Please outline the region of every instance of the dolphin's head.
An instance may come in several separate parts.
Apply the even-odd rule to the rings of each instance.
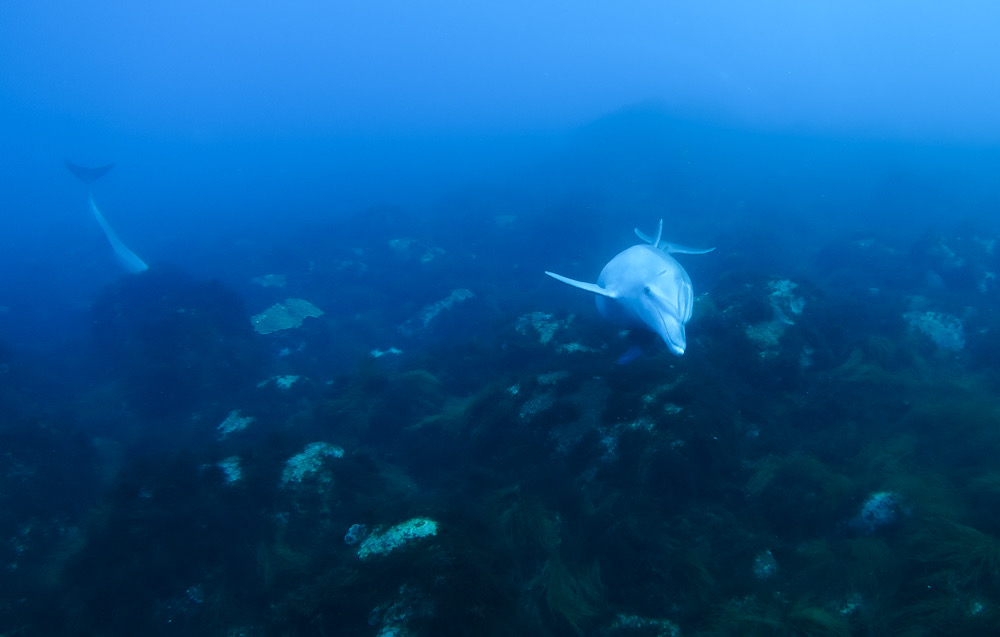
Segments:
[[[643,289],[642,310],[643,320],[650,329],[660,335],[669,350],[676,355],[683,355],[686,349],[686,342],[685,321],[677,316],[678,299],[672,299],[655,285],[646,285]]]
[[[597,308],[605,318],[632,327],[642,327],[658,334],[673,354],[682,356],[686,349],[685,325],[691,319],[694,299],[690,278],[679,263],[662,250],[650,245],[636,245],[620,253],[604,267],[595,285],[572,280],[550,273],[556,279],[597,294]]]

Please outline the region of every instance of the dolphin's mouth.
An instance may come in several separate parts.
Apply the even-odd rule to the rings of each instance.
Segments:
[[[677,342],[671,338],[671,331],[668,327],[667,320],[665,315],[661,308],[654,304],[653,309],[655,310],[657,318],[659,322],[659,328],[657,331],[668,348],[672,353],[679,356],[684,354],[686,347],[686,341]],[[680,327],[681,334],[683,335],[683,325],[672,315],[669,317],[676,322]]]

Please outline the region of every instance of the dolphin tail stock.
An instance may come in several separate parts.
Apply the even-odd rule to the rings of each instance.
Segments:
[[[93,168],[81,166],[72,162],[67,159],[64,163],[67,169],[76,177],[88,185],[88,186],[111,170],[116,165],[112,163],[102,166]]]
[[[98,208],[92,194],[88,193],[88,201],[90,210],[104,233],[120,265],[129,273],[138,273],[148,269],[148,265],[122,242]],[[69,171],[87,185],[89,190],[91,184],[111,170],[116,164],[112,163],[102,166],[93,168],[81,166],[65,159],[64,164]]]
[[[603,288],[598,285],[574,280],[554,273],[546,270],[545,274],[557,280],[578,288],[595,293],[596,294],[610,298],[617,298],[615,294]]]
[[[639,239],[655,247],[663,250],[668,253],[687,254],[705,254],[714,251],[715,247],[705,249],[699,248],[694,248],[672,243],[662,240],[663,219],[660,219],[658,229],[655,239],[644,233],[635,227],[635,233]]]
[[[124,269],[131,274],[142,272],[148,269],[148,265],[121,241],[113,229],[104,217],[98,208],[91,194],[88,198],[90,209],[105,235],[114,252],[116,258]]]

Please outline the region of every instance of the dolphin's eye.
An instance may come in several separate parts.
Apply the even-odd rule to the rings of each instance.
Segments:
[[[650,286],[645,286],[644,289],[644,293],[648,295],[651,295],[651,290]]]

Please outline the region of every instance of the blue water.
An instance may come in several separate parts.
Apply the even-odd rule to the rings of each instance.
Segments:
[[[510,2],[488,8],[445,0],[419,4],[241,3],[11,3],[0,12],[0,159],[5,197],[0,222],[0,632],[12,634],[357,635],[995,634],[1000,624],[1000,421],[997,401],[1000,135],[993,28],[1000,10],[988,3],[814,3]],[[590,294],[549,279],[546,270],[591,283],[611,259],[663,219],[665,240],[716,251],[675,256],[693,280],[695,304],[683,357],[673,356],[656,335],[603,321]],[[127,274],[87,204],[91,195],[116,236],[150,268]],[[89,185],[69,173],[64,161],[112,170]]]

